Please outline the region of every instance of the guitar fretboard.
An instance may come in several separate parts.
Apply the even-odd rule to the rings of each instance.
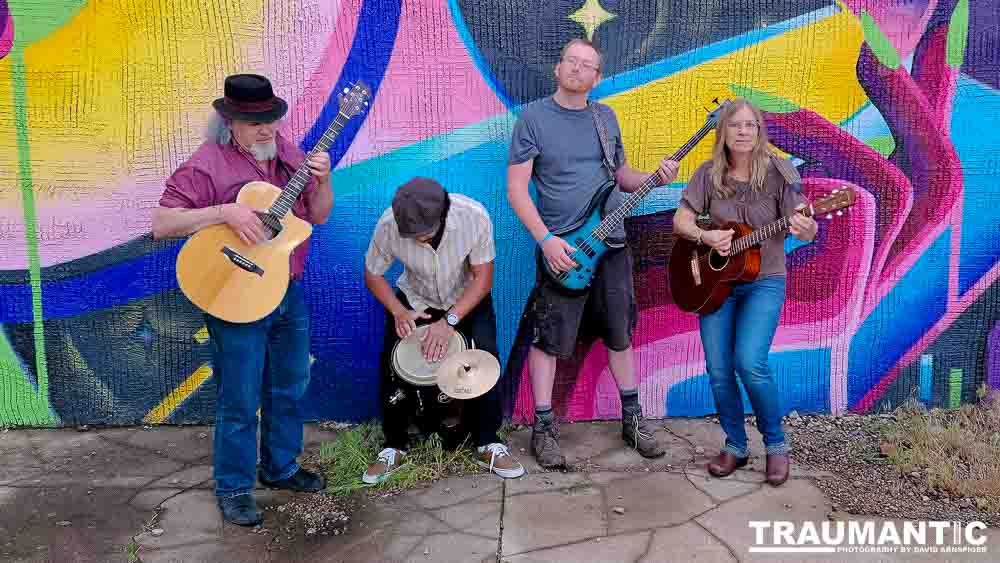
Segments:
[[[737,254],[750,248],[777,234],[782,232],[790,226],[791,216],[786,216],[763,226],[755,230],[748,235],[737,240],[733,243],[730,254]],[[814,213],[814,210],[807,207],[795,213],[800,213],[807,217],[811,217]]]
[[[311,173],[307,165],[308,159],[313,155],[327,150],[346,123],[349,118],[340,112],[314,146],[306,155],[306,159],[293,175],[282,192],[269,209],[269,213],[279,220],[291,209],[299,195],[308,183]]]
[[[593,236],[601,240],[605,240],[642,200],[651,191],[660,185],[657,173],[653,173],[645,179],[643,183],[615,210],[606,216],[594,230]],[[708,121],[677,151],[671,156],[671,160],[678,162],[692,149],[715,127],[715,121]]]

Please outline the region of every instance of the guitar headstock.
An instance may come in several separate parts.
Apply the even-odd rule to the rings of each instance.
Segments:
[[[726,99],[720,103],[716,97],[712,102],[717,104],[715,109],[711,110],[708,110],[708,115],[706,118],[706,124],[710,127],[715,127],[718,123],[720,114],[724,108],[732,103],[732,100]]]
[[[834,215],[840,216],[843,215],[843,209],[849,208],[855,203],[856,195],[854,190],[843,186],[839,189],[836,189],[829,195],[812,203],[813,216],[825,216],[826,219],[832,219]]]
[[[339,111],[346,117],[350,118],[361,113],[364,107],[369,106],[370,91],[368,87],[364,82],[359,80],[349,87],[345,87],[343,91],[338,95],[338,99],[340,107]]]

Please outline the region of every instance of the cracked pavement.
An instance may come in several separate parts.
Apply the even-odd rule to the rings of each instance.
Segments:
[[[758,520],[822,523],[829,520],[883,521],[875,518],[833,512],[829,501],[813,482],[818,475],[793,466],[791,479],[778,489],[765,484],[759,433],[747,427],[756,455],[747,467],[722,480],[708,476],[703,465],[717,450],[722,435],[718,425],[703,419],[667,419],[654,422],[668,453],[659,459],[646,460],[622,444],[620,422],[563,424],[561,444],[571,468],[566,471],[544,472],[529,455],[530,429],[513,433],[510,446],[529,471],[524,477],[507,481],[485,474],[443,480],[389,499],[365,500],[352,515],[347,534],[332,536],[277,537],[222,523],[211,488],[211,426],[91,430],[11,430],[0,434],[0,559],[14,561],[127,561],[123,547],[134,539],[142,562],[259,561],[503,561],[511,563],[542,561],[842,561],[942,560],[942,554],[780,554],[751,552],[755,534],[748,522]],[[261,489],[256,492],[260,507],[276,507],[294,498],[291,493]],[[314,446],[334,435],[307,424],[306,443]],[[989,561],[994,553],[948,554],[952,561]],[[145,525],[154,517],[161,534],[154,536]],[[275,512],[265,510],[265,528],[274,524]]]

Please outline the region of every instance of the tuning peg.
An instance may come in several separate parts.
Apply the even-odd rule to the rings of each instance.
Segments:
[[[842,216],[843,214],[843,212],[841,211],[837,211],[836,215],[838,216]]]
[[[344,94],[349,93],[349,88],[345,87],[343,90]]]
[[[825,218],[829,220],[833,218],[832,214],[827,214]]]

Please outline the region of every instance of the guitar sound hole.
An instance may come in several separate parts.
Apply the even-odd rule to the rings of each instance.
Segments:
[[[708,260],[710,268],[715,271],[720,271],[725,268],[729,261],[729,256],[722,256],[713,250],[714,251],[710,251]]]
[[[283,231],[283,226],[278,218],[267,212],[263,212],[257,211],[256,214],[263,224],[265,228],[265,234],[268,240],[274,240]]]

